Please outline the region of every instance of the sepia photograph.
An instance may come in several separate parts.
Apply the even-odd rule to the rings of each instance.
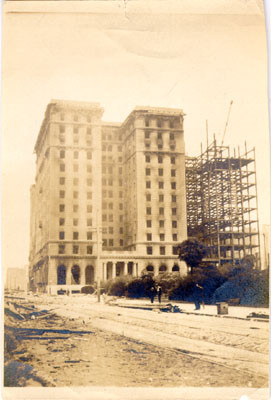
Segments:
[[[6,0],[2,8],[2,211],[2,399],[7,400],[33,399],[130,400],[267,400],[269,393],[270,152],[268,110],[268,59],[265,6],[263,0],[196,0],[20,1]]]

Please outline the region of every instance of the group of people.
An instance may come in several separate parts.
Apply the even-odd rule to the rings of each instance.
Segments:
[[[204,298],[203,287],[201,286],[197,283],[195,283],[193,289],[193,297],[195,306],[195,310],[199,310],[200,309],[200,305],[201,303],[204,304]],[[158,296],[158,300],[160,304],[161,302],[162,290],[161,286],[157,285],[153,285],[150,289],[150,295],[151,303],[153,303],[156,295]]]
[[[152,286],[150,289],[150,295],[151,303],[155,302],[154,301],[155,296],[157,295],[158,296],[158,300],[160,304],[161,302],[162,290],[161,286],[157,285],[158,286]]]

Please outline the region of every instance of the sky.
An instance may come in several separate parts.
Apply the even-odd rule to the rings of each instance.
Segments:
[[[269,224],[270,203],[267,80],[267,59],[265,21],[257,2],[244,0],[235,0],[231,2],[194,0],[190,2],[180,0],[167,2],[109,2],[105,6],[86,4],[75,6],[73,1],[66,6],[57,4],[50,12],[46,2],[32,2],[32,12],[27,11],[23,1],[20,5],[21,12],[6,12],[20,6],[15,4],[4,6],[2,60],[2,262],[3,268],[24,266],[28,263],[30,204],[30,187],[35,178],[35,160],[34,147],[47,104],[53,99],[62,99],[100,102],[105,111],[103,121],[123,121],[136,105],[142,105],[181,108],[186,113],[184,130],[187,155],[196,155],[200,154],[200,143],[206,144],[206,119],[210,138],[215,134],[219,145],[222,140],[230,102],[233,102],[224,144],[240,148],[243,154],[245,140],[249,149],[256,147],[259,214],[261,224]]]

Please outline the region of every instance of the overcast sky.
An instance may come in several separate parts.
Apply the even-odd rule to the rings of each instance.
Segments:
[[[222,139],[230,102],[234,100],[224,144],[236,147],[240,144],[242,154],[245,140],[249,149],[256,146],[260,224],[269,223],[269,156],[267,82],[267,61],[264,17],[256,3],[237,0],[231,3],[235,6],[227,9],[227,2],[212,2],[216,7],[210,9],[205,6],[211,3],[193,0],[193,10],[199,14],[189,15],[189,8],[179,7],[190,2],[178,1],[178,9],[173,13],[176,2],[170,2],[168,8],[153,6],[153,3],[131,2],[114,2],[114,8],[100,10],[99,14],[83,12],[88,9],[81,5],[80,13],[61,13],[59,4],[57,13],[6,13],[4,17],[3,40],[3,76],[2,183],[2,250],[4,267],[20,267],[28,263],[30,203],[29,190],[35,176],[35,163],[34,146],[47,104],[53,99],[64,99],[100,102],[105,110],[104,121],[123,121],[135,105],[144,105],[181,108],[185,113],[185,134],[186,152],[190,155],[199,155],[201,142],[206,143],[205,121],[208,120],[210,137],[216,133],[219,144]],[[218,15],[222,9],[230,14]],[[66,11],[72,10],[71,1]]]

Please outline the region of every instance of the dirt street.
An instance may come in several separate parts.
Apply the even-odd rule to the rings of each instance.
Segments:
[[[25,307],[51,310],[50,314],[17,320],[12,314],[6,315],[5,324],[6,340],[10,341],[5,356],[5,386],[162,386],[166,387],[181,386],[218,386],[264,387],[268,385],[266,361],[268,345],[267,323],[220,319],[212,317],[179,314],[178,315],[136,310],[121,309],[115,306],[96,304],[87,296],[69,298],[61,296],[53,298],[28,296],[25,300],[16,300],[17,304],[21,304]],[[212,351],[216,352],[213,358],[208,354]],[[229,353],[225,356],[225,346]]]

